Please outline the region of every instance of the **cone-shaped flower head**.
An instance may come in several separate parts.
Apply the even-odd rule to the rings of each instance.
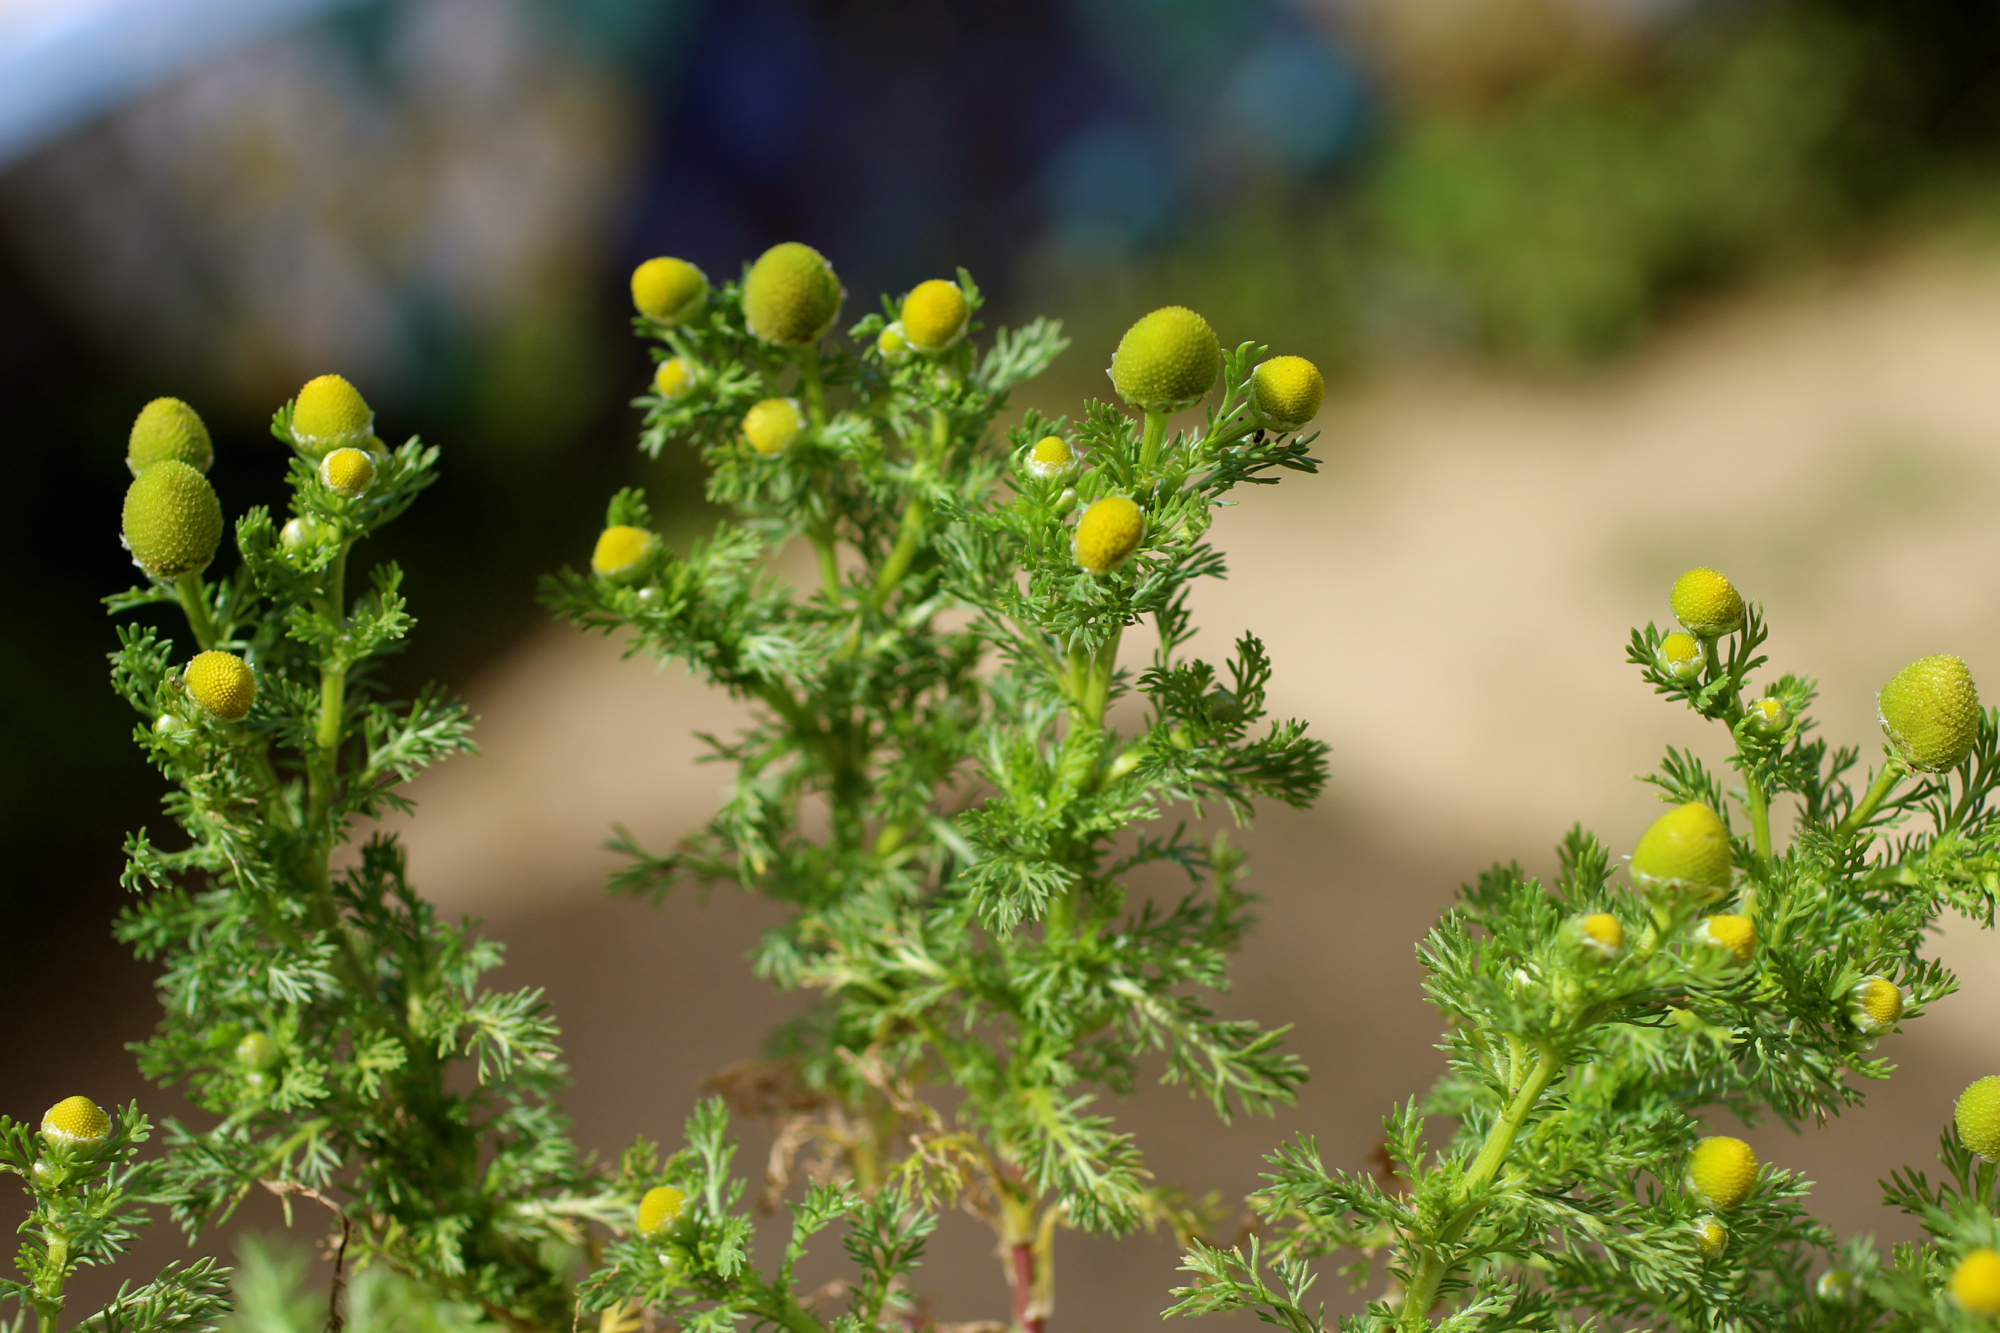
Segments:
[[[658,547],[658,538],[647,530],[627,525],[613,525],[602,531],[593,551],[591,566],[596,574],[614,581],[624,581],[644,573]]]
[[[271,1069],[278,1061],[280,1053],[275,1042],[263,1031],[251,1031],[240,1040],[235,1051],[237,1061],[249,1069],[259,1071]]]
[[[1704,902],[1723,895],[1731,881],[1731,853],[1727,829],[1713,810],[1700,802],[1691,802],[1675,808],[1659,818],[1641,837],[1630,859],[1631,876],[1641,889],[1687,893]]]
[[[1739,1139],[1726,1136],[1710,1136],[1699,1141],[1689,1159],[1688,1175],[1690,1186],[1708,1206],[1719,1211],[1733,1209],[1748,1197],[1757,1181],[1758,1167],[1756,1156],[1748,1144]]]
[[[1695,938],[1702,943],[1725,949],[1739,961],[1747,962],[1754,954],[1756,943],[1756,932],[1754,923],[1749,917],[1735,914],[1719,914],[1706,917],[1695,930]]]
[[[1093,574],[1104,574],[1118,567],[1138,548],[1144,532],[1144,513],[1135,502],[1125,496],[1110,496],[1094,501],[1078,521],[1074,542],[1074,557],[1079,567]]]
[[[678,1188],[662,1185],[648,1190],[642,1198],[638,1209],[637,1230],[642,1237],[653,1238],[665,1231],[683,1212],[686,1198]]]
[[[188,464],[172,458],[151,465],[130,484],[123,506],[123,539],[138,566],[156,578],[169,579],[202,570],[212,561],[220,545],[224,524],[219,499],[203,474]]]
[[[1849,1015],[1856,1028],[1866,1034],[1872,1035],[1887,1030],[1899,1022],[1904,1010],[1904,1000],[1901,990],[1886,978],[1876,976],[1867,978],[1856,984],[1850,993]]]
[[[815,343],[831,328],[839,313],[844,293],[832,268],[818,251],[797,242],[785,242],[768,249],[753,265],[743,287],[743,308],[749,331],[761,340],[783,346],[805,346]]]
[[[301,446],[317,453],[342,446],[364,444],[372,432],[374,414],[355,387],[339,375],[328,374],[316,377],[301,388],[293,407],[291,427],[294,438]]]
[[[1719,1259],[1726,1253],[1729,1238],[1727,1230],[1720,1220],[1711,1214],[1698,1218],[1693,1224],[1697,1247],[1704,1259],[1711,1261]]]
[[[2000,1161],[2000,1074],[1978,1079],[1965,1089],[1956,1103],[1954,1117],[1960,1140],[1973,1152],[1990,1161]]]
[[[1968,757],[1976,739],[1982,714],[1974,682],[1965,661],[1953,655],[1934,655],[1917,660],[1897,673],[1878,694],[1878,711],[1882,727],[1894,750],[1911,768],[1927,772],[1938,772],[1954,768]]]
[[[1744,624],[1745,608],[1741,596],[1726,577],[1713,569],[1699,567],[1687,571],[1676,580],[1670,595],[1671,607],[1676,618],[1687,630],[1700,637],[1711,638],[1736,631]]]
[[[1578,939],[1589,951],[1608,957],[1615,957],[1622,952],[1625,942],[1625,932],[1622,924],[1616,916],[1608,913],[1594,913],[1579,918],[1577,922]]]
[[[1954,1270],[1949,1285],[1952,1298],[1967,1313],[1980,1316],[2000,1315],[2000,1252],[1980,1246],[1967,1253]]]
[[[1323,400],[1324,384],[1321,373],[1315,364],[1302,357],[1287,355],[1269,359],[1259,364],[1253,373],[1251,388],[1251,406],[1265,426],[1280,433],[1296,431],[1317,415]]]
[[[1779,736],[1791,726],[1793,715],[1782,700],[1774,696],[1766,696],[1750,704],[1746,710],[1746,716],[1751,732],[1768,737]]]
[[[246,717],[254,701],[256,686],[253,671],[240,657],[224,652],[211,650],[198,654],[189,664],[184,675],[184,684],[189,696],[209,714],[222,722],[237,722]]]
[[[1190,405],[1204,396],[1214,384],[1222,367],[1222,355],[1217,336],[1204,318],[1183,306],[1168,306],[1141,317],[1121,338],[1109,372],[1116,390],[1123,400],[1146,411],[1175,411]]]
[[[644,262],[634,270],[631,280],[631,291],[635,307],[642,316],[668,323],[683,323],[700,313],[705,305],[709,290],[708,280],[699,268],[679,258],[659,257]]]
[[[378,473],[374,459],[365,451],[357,448],[345,447],[332,450],[322,459],[318,470],[321,481],[330,490],[341,497],[351,499],[364,495],[376,482]]]
[[[1050,435],[1040,439],[1031,448],[1026,463],[1027,470],[1033,475],[1046,480],[1060,475],[1069,469],[1074,460],[1074,454],[1068,442],[1058,436]]]
[[[745,415],[741,429],[742,436],[757,453],[768,456],[782,453],[802,432],[805,423],[796,400],[788,398],[769,398],[754,404]]]
[[[1669,677],[1681,684],[1691,683],[1700,676],[1703,665],[1703,654],[1700,642],[1694,635],[1681,631],[1675,631],[1662,638],[1657,653],[1659,664]]]
[[[920,284],[906,296],[902,305],[900,322],[904,335],[913,347],[926,352],[942,351],[957,343],[966,332],[970,315],[970,305],[957,283],[934,278]]]
[[[65,1144],[88,1147],[100,1144],[109,1137],[112,1126],[108,1115],[87,1097],[79,1095],[66,1098],[47,1109],[41,1124],[41,1135],[50,1145]]]
[[[876,350],[886,364],[893,366],[905,364],[914,354],[914,349],[900,321],[895,321],[886,326],[877,339]]]
[[[653,383],[656,394],[663,399],[671,401],[685,393],[694,384],[694,375],[691,363],[685,357],[675,356],[661,362],[656,370]]]
[[[142,408],[133,424],[128,441],[127,466],[135,477],[154,463],[168,459],[179,460],[206,474],[213,461],[212,441],[206,426],[192,408],[181,400],[163,397],[151,401]]]

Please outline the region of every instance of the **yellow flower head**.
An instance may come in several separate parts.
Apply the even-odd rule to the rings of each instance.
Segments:
[[[1937,654],[1917,660],[1899,671],[1877,695],[1880,723],[1895,752],[1912,768],[1929,773],[1948,770],[1963,762],[1973,749],[1983,714],[1969,668],[1961,658]]]
[[[750,333],[762,340],[776,345],[802,347],[816,343],[829,330],[837,318],[845,294],[832,268],[819,252],[795,241],[770,247],[753,265],[743,286],[743,310]]]
[[[1957,1265],[1950,1280],[1949,1289],[1953,1300],[1967,1313],[1978,1316],[2000,1315],[2000,1252],[1981,1246],[1970,1251]]]
[[[256,683],[252,670],[241,658],[229,653],[211,650],[199,654],[189,663],[183,678],[187,694],[210,715],[221,721],[238,722],[248,715],[255,697]]]
[[[1068,442],[1058,436],[1050,435],[1039,439],[1031,448],[1026,463],[1027,470],[1036,477],[1047,480],[1060,475],[1071,467],[1074,460],[1074,454]]]
[[[1719,914],[1707,917],[1698,925],[1694,933],[1699,942],[1725,949],[1741,961],[1748,961],[1753,955],[1756,944],[1756,932],[1754,922],[1747,916],[1732,914]]]
[[[1729,1238],[1727,1230],[1720,1220],[1712,1215],[1706,1215],[1694,1221],[1693,1226],[1697,1246],[1703,1258],[1711,1262],[1720,1258],[1726,1253]]]
[[[205,424],[190,406],[181,400],[163,397],[147,402],[134,421],[128,441],[127,466],[135,477],[154,463],[174,458],[206,474],[213,461],[212,441]]]
[[[637,1228],[640,1235],[649,1239],[660,1235],[681,1215],[685,1207],[685,1196],[678,1188],[662,1185],[648,1190],[641,1200],[638,1209]]]
[[[1990,1161],[2000,1161],[2000,1074],[1978,1079],[1965,1089],[1956,1103],[1954,1117],[1960,1140],[1973,1152]]]
[[[658,538],[648,530],[626,525],[614,525],[603,530],[596,543],[591,561],[593,571],[598,575],[617,581],[642,573],[658,547]]]
[[[877,338],[876,350],[885,363],[892,366],[901,365],[909,361],[915,351],[900,321],[895,321],[886,326]]]
[[[1630,873],[1636,885],[1645,890],[1687,893],[1699,901],[1713,901],[1730,887],[1732,869],[1731,852],[1727,829],[1713,810],[1700,802],[1691,802],[1675,808],[1659,818],[1641,837],[1630,859]]]
[[[341,497],[351,499],[361,497],[375,484],[378,474],[374,459],[365,450],[349,447],[342,447],[331,451],[322,459],[318,470],[321,481],[330,490]]]
[[[1205,319],[1183,306],[1167,306],[1145,315],[1127,330],[1116,349],[1109,374],[1121,399],[1146,411],[1175,411],[1195,403],[1209,391],[1221,371],[1222,357],[1218,339]]]
[[[1074,558],[1081,568],[1093,574],[1104,574],[1118,567],[1138,548],[1144,534],[1144,513],[1135,502],[1125,496],[1109,496],[1096,501],[1085,511],[1078,523],[1074,540]]]
[[[797,402],[789,398],[768,398],[753,405],[745,415],[741,428],[742,436],[758,454],[769,456],[783,452],[803,431],[805,423]]]
[[[1710,638],[1733,632],[1744,624],[1745,608],[1741,596],[1726,577],[1713,569],[1698,567],[1686,572],[1677,579],[1670,594],[1671,607],[1675,616],[1686,629],[1699,637]]]
[[[1752,1149],[1742,1140],[1726,1136],[1710,1136],[1699,1141],[1689,1159],[1688,1176],[1691,1189],[1710,1207],[1722,1212],[1733,1209],[1748,1197],[1755,1185],[1758,1173],[1758,1162]]]
[[[373,428],[374,414],[355,387],[339,375],[328,374],[316,377],[302,387],[292,408],[291,427],[295,441],[310,451],[322,453],[336,447],[365,443]]]
[[[168,579],[203,570],[213,560],[221,541],[224,523],[219,501],[207,479],[197,469],[177,459],[165,459],[145,469],[130,485],[123,506],[123,541],[137,564],[151,576]]]
[[[641,315],[654,320],[675,324],[684,323],[699,313],[705,305],[709,290],[708,280],[699,268],[679,258],[659,257],[644,262],[635,269],[631,278],[631,291],[635,307]]]
[[[965,335],[970,315],[969,303],[956,283],[934,278],[920,284],[903,299],[900,322],[904,336],[915,349],[927,352],[943,351],[958,342]]]
[[[1267,428],[1281,433],[1297,431],[1317,415],[1323,400],[1324,384],[1321,373],[1315,364],[1302,357],[1288,355],[1272,358],[1258,365],[1253,373],[1251,388],[1251,406]]]
[[[1615,957],[1622,952],[1625,942],[1625,932],[1622,924],[1616,916],[1608,913],[1594,913],[1579,918],[1577,922],[1578,938],[1585,948],[1607,957]]]
[[[1766,696],[1750,704],[1746,710],[1746,717],[1752,731],[1767,736],[1779,736],[1790,727],[1793,719],[1792,713],[1782,700],[1773,696]]]
[[[109,1137],[112,1127],[110,1119],[106,1113],[87,1097],[79,1095],[66,1098],[48,1109],[41,1122],[41,1135],[50,1145],[63,1144],[85,1147],[92,1147],[102,1143]]]
[[[1675,631],[1662,637],[1657,654],[1660,666],[1672,679],[1681,684],[1690,684],[1700,676],[1703,665],[1703,654],[1700,641],[1691,634],[1681,631]]]
[[[654,390],[660,398],[670,401],[679,397],[691,388],[695,379],[692,365],[685,357],[675,356],[662,361],[657,367],[653,382]]]
[[[1856,1028],[1865,1034],[1873,1035],[1893,1027],[1903,1015],[1904,1003],[1902,992],[1894,983],[1883,977],[1876,976],[1867,978],[1856,984],[1850,993],[1850,1017]]]

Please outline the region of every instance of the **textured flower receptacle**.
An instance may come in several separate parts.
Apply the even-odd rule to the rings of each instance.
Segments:
[[[1058,436],[1050,435],[1040,439],[1031,447],[1026,462],[1026,468],[1032,475],[1045,480],[1053,479],[1068,471],[1074,461],[1074,454],[1068,442]]]
[[[1731,849],[1727,829],[1715,812],[1703,803],[1689,802],[1660,817],[1640,839],[1629,862],[1633,882],[1646,891],[1691,895],[1701,901],[1711,901],[1728,891],[1732,873]]]
[[[1117,346],[1109,373],[1118,394],[1126,402],[1148,412],[1175,411],[1194,404],[1210,391],[1221,371],[1222,357],[1217,336],[1204,318],[1183,306],[1168,306],[1145,315],[1128,329]]]
[[[1316,416],[1323,402],[1324,380],[1316,364],[1302,357],[1287,355],[1272,358],[1258,365],[1253,373],[1251,387],[1251,405],[1266,428],[1283,433],[1297,431]]]
[[[614,582],[632,579],[645,572],[659,546],[658,538],[649,531],[629,525],[614,525],[603,530],[596,543],[591,560],[593,572]]]
[[[90,1147],[103,1143],[110,1135],[112,1126],[109,1116],[87,1097],[78,1095],[65,1098],[48,1109],[41,1122],[41,1135],[48,1144]]]
[[[248,715],[255,698],[256,686],[253,670],[239,657],[222,651],[205,651],[191,661],[184,674],[184,685],[189,696],[209,715],[223,722],[239,722]]]
[[[650,1239],[658,1236],[666,1231],[685,1209],[685,1196],[679,1189],[669,1186],[658,1186],[647,1191],[640,1201],[637,1218],[637,1229],[641,1236]]]
[[[664,400],[672,401],[682,396],[692,387],[695,379],[692,365],[685,357],[674,356],[660,363],[656,370],[653,382],[655,393]]]
[[[970,305],[956,283],[934,278],[918,285],[904,299],[899,322],[904,336],[912,347],[923,352],[939,352],[948,349],[962,339],[969,325]]]
[[[1742,1140],[1727,1136],[1712,1136],[1701,1139],[1690,1156],[1688,1174],[1690,1188],[1710,1207],[1719,1211],[1727,1211],[1741,1204],[1752,1192],[1758,1176],[1758,1162],[1753,1150]]]
[[[1678,684],[1689,685],[1699,679],[1703,666],[1703,653],[1700,641],[1692,634],[1682,631],[1675,631],[1663,637],[1658,648],[1657,659],[1663,672]]]
[[[1611,959],[1622,953],[1625,945],[1625,932],[1622,924],[1616,916],[1608,913],[1594,913],[1579,918],[1576,927],[1579,941],[1588,951]]]
[[[1125,496],[1109,496],[1094,502],[1079,519],[1074,542],[1074,557],[1079,567],[1093,574],[1108,573],[1124,563],[1140,545],[1144,531],[1144,513],[1135,502]]]
[[[322,459],[318,470],[321,481],[332,493],[347,499],[359,498],[372,488],[379,475],[374,459],[366,452],[358,448],[344,447],[331,451]]]
[[[783,453],[803,431],[805,423],[797,401],[789,398],[769,398],[754,404],[745,415],[741,428],[742,437],[759,455],[772,456]]]
[[[1990,1161],[2000,1161],[2000,1074],[1978,1079],[1965,1089],[1955,1105],[1954,1119],[1961,1142],[1974,1153]]]
[[[1740,962],[1748,962],[1753,955],[1756,945],[1756,932],[1754,923],[1749,917],[1735,914],[1719,914],[1707,917],[1696,928],[1695,937],[1699,942],[1726,950]]]
[[[750,332],[761,340],[775,345],[801,347],[814,344],[829,330],[837,318],[845,294],[833,269],[819,252],[795,241],[770,247],[753,265],[743,287],[743,309]]]
[[[302,387],[294,404],[291,417],[291,429],[295,441],[308,451],[321,454],[340,446],[364,446],[373,432],[374,414],[355,387],[340,375],[326,374],[315,378]]]
[[[1712,1262],[1723,1257],[1728,1249],[1729,1237],[1727,1229],[1718,1217],[1707,1215],[1696,1220],[1693,1225],[1697,1248],[1705,1260]]]
[[[1893,749],[1910,768],[1926,772],[1940,772],[1956,767],[1968,757],[1976,741],[1983,713],[1968,665],[1955,655],[1933,655],[1915,661],[1898,672],[1878,693],[1879,721]]]
[[[695,265],[674,257],[657,257],[644,262],[635,269],[631,278],[631,294],[638,313],[650,319],[671,324],[683,323],[699,314],[705,306],[709,290],[709,283],[704,273]]]
[[[163,397],[147,403],[135,419],[128,441],[127,465],[135,477],[157,462],[173,459],[182,462],[203,473],[208,471],[213,461],[213,449],[210,434],[198,414],[182,400]]]
[[[1713,569],[1698,567],[1687,571],[1676,580],[1670,595],[1672,611],[1678,621],[1691,633],[1702,638],[1714,638],[1741,629],[1745,618],[1745,606],[1741,596],[1726,577]]]
[[[224,524],[219,500],[205,476],[189,464],[171,458],[150,466],[130,484],[123,507],[123,538],[137,565],[151,576],[165,580],[200,571],[212,562],[221,542]]]
[[[1979,1316],[2000,1315],[2000,1252],[1980,1246],[1967,1253],[1954,1270],[1948,1286],[1955,1304],[1968,1313]]]
[[[1849,999],[1849,1016],[1855,1027],[1865,1034],[1874,1035],[1895,1027],[1904,1013],[1904,1000],[1901,990],[1889,979],[1877,976],[1864,979],[1852,988]]]

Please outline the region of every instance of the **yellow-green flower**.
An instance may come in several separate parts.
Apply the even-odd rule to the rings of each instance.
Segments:
[[[657,367],[653,382],[655,391],[660,398],[670,401],[679,397],[691,388],[695,378],[692,365],[685,357],[675,356],[662,361]]]
[[[1979,1247],[1968,1252],[1955,1268],[1949,1283],[1951,1297],[1965,1312],[1978,1316],[2000,1315],[2000,1253],[1991,1248]]]
[[[142,408],[133,424],[128,441],[127,466],[135,477],[155,463],[169,459],[178,460],[206,474],[213,461],[213,448],[209,432],[199,416],[188,404],[175,398],[163,397],[151,401]]]
[[[1661,638],[1657,656],[1661,669],[1678,684],[1690,684],[1700,676],[1703,666],[1703,652],[1700,641],[1693,635],[1682,631],[1674,631]]]
[[[679,258],[659,257],[644,262],[635,269],[631,278],[631,291],[635,307],[641,315],[654,320],[675,324],[684,323],[699,313],[705,305],[709,290],[708,280],[699,268]]]
[[[1579,941],[1589,950],[1607,957],[1615,957],[1622,952],[1625,944],[1625,932],[1622,924],[1616,916],[1608,913],[1593,913],[1577,919],[1577,933]]]
[[[66,1098],[47,1109],[41,1123],[41,1135],[51,1145],[64,1144],[82,1147],[93,1147],[104,1142],[109,1137],[112,1127],[109,1116],[87,1097],[79,1095]]]
[[[1735,914],[1719,914],[1706,917],[1697,927],[1694,933],[1698,942],[1728,950],[1739,961],[1747,962],[1753,956],[1756,944],[1756,932],[1754,923],[1749,917]]]
[[[1183,306],[1170,306],[1153,311],[1135,322],[1120,339],[1109,374],[1121,399],[1146,411],[1176,411],[1201,399],[1215,383],[1223,362],[1217,336],[1204,318]]]
[[[1713,638],[1741,629],[1745,618],[1745,607],[1741,596],[1726,577],[1713,569],[1698,567],[1682,574],[1672,587],[1670,598],[1673,614],[1687,630],[1701,638]]]
[[[198,654],[188,665],[182,680],[188,695],[212,717],[225,722],[238,722],[248,715],[255,698],[256,684],[253,671],[241,658],[226,652],[210,650]]]
[[[944,351],[964,337],[969,322],[970,306],[957,283],[934,278],[920,284],[905,297],[900,314],[903,335],[915,349],[927,352]]]
[[[1954,1118],[1960,1139],[1972,1152],[1991,1161],[2000,1161],[2000,1074],[1977,1079],[1963,1091],[1955,1106]]]
[[[250,1070],[259,1071],[268,1070],[278,1062],[279,1052],[275,1042],[265,1033],[253,1030],[240,1040],[235,1050],[235,1055],[238,1062]]]
[[[1315,364],[1303,357],[1287,355],[1272,358],[1258,365],[1253,373],[1251,387],[1251,405],[1266,428],[1282,433],[1296,431],[1312,420],[1322,405],[1324,389],[1323,377]]]
[[[1093,574],[1104,574],[1118,567],[1138,548],[1144,534],[1144,513],[1135,502],[1125,496],[1109,496],[1095,502],[1087,508],[1078,523],[1074,541],[1074,558],[1081,568]]]
[[[1632,879],[1641,889],[1692,895],[1697,901],[1710,901],[1724,894],[1732,881],[1731,848],[1726,826],[1708,805],[1691,801],[1658,818],[1640,839],[1629,862]]]
[[[638,1208],[637,1229],[642,1238],[652,1239],[666,1231],[685,1209],[685,1196],[678,1188],[661,1185],[648,1190],[641,1200]]]
[[[658,538],[647,530],[627,525],[613,525],[604,529],[597,540],[591,561],[593,572],[612,581],[624,581],[645,571],[659,545]]]
[[[789,398],[768,398],[753,405],[746,414],[741,425],[742,436],[758,454],[769,456],[783,452],[803,431],[805,422],[797,402]]]
[[[877,338],[876,350],[886,364],[895,366],[907,363],[914,354],[914,347],[906,334],[900,321],[895,321],[886,326]]]
[[[344,447],[329,451],[321,461],[318,471],[322,483],[335,494],[352,500],[363,495],[376,483],[378,472],[374,459],[365,451],[357,448]]]
[[[1726,1136],[1710,1136],[1699,1141],[1689,1159],[1688,1176],[1691,1187],[1708,1206],[1719,1211],[1727,1211],[1741,1204],[1754,1188],[1758,1173],[1758,1162],[1753,1150],[1742,1140]]]
[[[290,426],[295,441],[310,452],[321,453],[341,446],[365,446],[373,430],[374,414],[355,387],[340,375],[328,374],[316,377],[302,387],[293,406]]]
[[[1729,1239],[1727,1229],[1719,1219],[1712,1215],[1706,1215],[1694,1221],[1693,1226],[1697,1246],[1703,1258],[1711,1262],[1721,1258],[1726,1252]]]
[[[203,570],[213,560],[221,541],[224,523],[219,501],[205,475],[178,459],[165,459],[145,469],[130,485],[123,506],[123,541],[137,564],[155,578],[169,579]]]
[[[1940,772],[1956,767],[1968,757],[1975,743],[1983,714],[1969,668],[1961,658],[1949,655],[1932,655],[1915,661],[1898,672],[1878,694],[1879,720],[1892,747],[1911,768],[1926,772]]]
[[[1876,976],[1862,979],[1850,992],[1849,1016],[1855,1027],[1865,1034],[1873,1035],[1893,1027],[1903,1015],[1904,1000],[1901,990],[1887,978]]]
[[[743,287],[743,309],[750,332],[761,340],[777,345],[802,347],[816,343],[836,321],[845,294],[831,266],[819,252],[795,241],[770,247],[753,265]]]
[[[1026,469],[1036,477],[1046,480],[1059,476],[1070,468],[1074,461],[1074,453],[1068,442],[1058,436],[1050,435],[1039,439],[1030,449],[1026,462]]]

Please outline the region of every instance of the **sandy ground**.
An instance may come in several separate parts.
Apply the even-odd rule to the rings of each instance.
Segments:
[[[1630,625],[1667,617],[1666,587],[1690,564],[1721,567],[1771,616],[1773,668],[1818,674],[1828,735],[1874,748],[1873,690],[1900,665],[1927,652],[1957,652],[2000,692],[2000,533],[1990,519],[2000,456],[2000,266],[1961,257],[1915,257],[1814,292],[1762,297],[1704,319],[1610,375],[1568,385],[1434,371],[1390,379],[1331,406],[1322,418],[1324,473],[1253,491],[1215,529],[1233,575],[1196,598],[1204,645],[1218,655],[1246,627],[1264,636],[1277,663],[1275,708],[1304,717],[1334,746],[1332,787],[1316,812],[1270,814],[1249,839],[1265,923],[1243,956],[1229,1010],[1296,1026],[1293,1042],[1316,1076],[1295,1110],[1226,1128],[1175,1089],[1150,1090],[1119,1109],[1161,1176],[1236,1199],[1255,1186],[1260,1154],[1297,1130],[1316,1134],[1331,1165],[1362,1165],[1391,1103],[1422,1089],[1440,1064],[1411,946],[1462,880],[1497,858],[1546,868],[1557,836],[1579,820],[1624,850],[1660,807],[1630,776],[1649,769],[1669,742],[1718,756],[1714,738],[1648,692],[1622,658]],[[484,915],[511,949],[507,983],[545,985],[564,1026],[577,1086],[571,1104],[586,1143],[611,1152],[636,1133],[672,1138],[704,1075],[745,1054],[797,1000],[769,993],[741,959],[770,910],[734,895],[676,899],[658,911],[603,896],[604,836],[614,821],[663,846],[706,818],[727,775],[697,764],[693,729],[727,730],[738,713],[676,667],[621,659],[615,644],[551,627],[471,683],[483,756],[453,761],[416,784],[422,815],[407,831],[416,878],[445,909]],[[1820,1180],[1819,1208],[1840,1230],[1906,1234],[1877,1204],[1873,1182],[1898,1163],[1927,1161],[1958,1086],[2000,1067],[2000,1043],[1985,1017],[2000,994],[1993,940],[1954,926],[1937,945],[1964,977],[1964,991],[1881,1049],[1903,1066],[1864,1111],[1801,1136],[1761,1130],[1759,1150]],[[1063,1239],[1056,1327],[1070,1331],[1150,1328],[1175,1281],[1171,1238]],[[945,1318],[1003,1318],[1005,1294],[982,1229],[961,1217],[946,1221],[922,1280]]]

